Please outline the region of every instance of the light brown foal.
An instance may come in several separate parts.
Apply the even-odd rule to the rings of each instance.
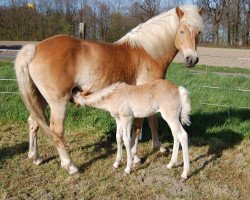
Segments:
[[[163,118],[168,124],[172,132],[174,139],[174,144],[172,157],[170,162],[167,167],[170,168],[177,163],[177,158],[179,146],[181,142],[183,153],[184,169],[181,177],[186,179],[190,166],[188,151],[188,137],[179,120],[179,116],[183,124],[190,125],[189,115],[191,108],[188,93],[185,88],[176,86],[176,85],[166,80],[156,80],[151,83],[143,84],[145,85],[136,86],[128,85],[124,83],[116,83],[100,91],[87,96],[83,93],[79,92],[73,95],[74,103],[84,106],[86,105],[106,110],[115,118],[117,126],[116,139],[117,137],[117,155],[116,160],[113,166],[117,168],[121,160],[122,154],[122,143],[121,145],[122,138],[126,148],[127,156],[127,164],[125,172],[129,174],[133,163],[132,159],[135,153],[136,152],[131,151],[131,141],[130,136],[132,123],[134,118],[141,118],[148,117],[160,112]],[[138,136],[134,139],[138,140]]]

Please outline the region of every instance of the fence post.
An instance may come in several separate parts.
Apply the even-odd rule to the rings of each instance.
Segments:
[[[85,23],[79,23],[79,37],[83,39],[85,39]]]

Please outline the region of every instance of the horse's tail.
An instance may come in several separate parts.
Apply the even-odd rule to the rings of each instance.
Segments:
[[[184,126],[184,124],[189,125],[191,124],[189,115],[191,110],[191,106],[188,92],[184,87],[180,86],[179,89],[179,93],[181,106],[181,110],[180,114],[181,118],[181,122]]]
[[[41,95],[38,89],[32,79],[30,75],[29,69],[29,65],[36,53],[36,45],[32,44],[30,44],[23,46],[23,47],[19,52],[17,55],[15,62],[15,71],[20,93],[24,103],[26,107],[34,119],[45,132],[51,139],[54,139],[58,136],[52,132],[48,126],[46,122],[41,103],[39,100],[39,96]]]
[[[95,107],[95,106],[105,98],[112,94],[119,88],[127,84],[123,82],[117,82],[99,91],[86,96],[81,95],[81,93],[79,92],[75,94],[73,94],[73,98],[75,103],[78,104],[82,105],[82,106],[86,105]]]

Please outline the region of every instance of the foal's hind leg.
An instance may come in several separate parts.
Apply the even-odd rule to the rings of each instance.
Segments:
[[[170,163],[166,166],[169,168],[177,164],[177,160],[179,147],[179,142],[181,143],[183,154],[184,169],[182,174],[181,177],[185,179],[187,179],[187,175],[190,168],[190,164],[188,152],[188,137],[186,132],[181,125],[177,116],[173,117],[169,117],[166,115],[162,114],[162,116],[167,122],[171,130],[172,134],[174,138],[174,144],[173,151]]]
[[[62,102],[62,101],[59,103],[50,104],[51,112],[50,127],[55,133],[58,137],[54,141],[60,157],[61,159],[61,166],[68,171],[69,174],[74,174],[78,172],[78,169],[73,165],[70,157],[68,153],[64,144],[63,137],[63,125],[66,109],[67,101]]]
[[[29,148],[28,157],[31,159],[33,159],[33,163],[37,165],[39,165],[43,160],[41,156],[39,155],[37,145],[37,132],[39,128],[38,124],[37,123],[32,117],[31,114],[28,119],[29,129]]]

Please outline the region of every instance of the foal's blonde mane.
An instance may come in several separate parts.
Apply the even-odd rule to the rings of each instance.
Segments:
[[[122,44],[127,43],[133,47],[139,47],[144,49],[148,54],[154,58],[159,58],[164,55],[169,48],[173,48],[175,44],[174,45],[174,40],[176,33],[177,27],[180,21],[176,13],[175,8],[164,12],[150,19],[144,23],[140,24],[132,30],[119,40],[115,43]],[[181,21],[186,23],[192,26],[196,26],[197,28],[201,30],[203,26],[201,17],[199,11],[197,7],[192,5],[187,5],[180,8],[185,13]]]

